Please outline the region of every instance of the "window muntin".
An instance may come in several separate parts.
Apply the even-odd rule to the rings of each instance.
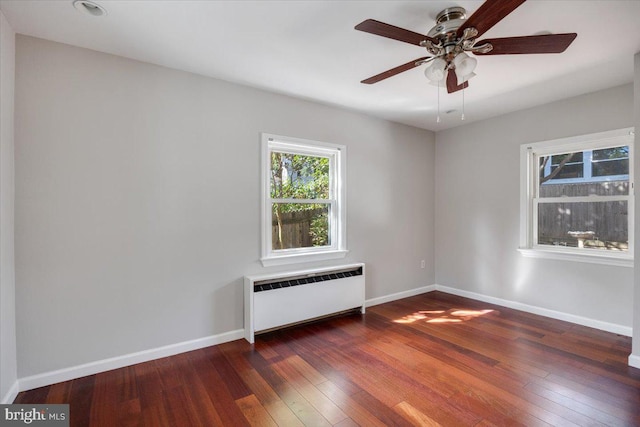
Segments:
[[[629,128],[605,133],[545,142],[523,146],[522,153],[523,176],[522,185],[523,196],[521,200],[523,225],[521,236],[521,251],[528,256],[540,256],[527,251],[546,251],[550,254],[563,252],[562,258],[567,259],[566,254],[574,254],[578,261],[594,260],[596,256],[632,259],[633,251],[633,173],[630,160],[633,149],[633,137]]]
[[[343,257],[346,252],[345,245],[346,227],[345,220],[344,185],[346,150],[344,146],[272,135],[263,134],[263,238],[262,261],[264,265],[276,263],[280,264],[317,259],[323,259]]]

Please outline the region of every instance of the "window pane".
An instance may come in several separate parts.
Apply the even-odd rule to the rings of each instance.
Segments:
[[[551,179],[581,178],[584,174],[583,167],[583,163],[567,163],[563,165],[552,165],[551,170],[552,175],[557,168],[560,171]]]
[[[605,149],[593,150],[592,158],[594,161],[599,160],[624,159],[622,158],[628,159],[629,155],[629,146],[622,146],[618,147],[609,148]]]
[[[574,152],[572,153],[567,153],[540,157],[539,165],[540,173],[540,184],[551,180],[560,179],[582,178],[584,176],[583,157],[583,152]]]
[[[273,250],[326,246],[330,245],[330,237],[329,216],[330,204],[319,204],[297,203],[288,204],[284,203],[272,203],[272,246]]]
[[[566,163],[583,163],[583,152],[575,152],[573,153],[558,154],[552,156],[552,165],[558,165],[569,156]]]
[[[618,160],[605,160],[593,162],[592,169],[592,176],[597,176],[628,175],[629,171],[629,159],[620,159]]]
[[[330,163],[328,157],[310,156],[278,152],[272,151],[271,156],[270,191],[272,198],[317,199],[329,199],[329,169]]]
[[[559,246],[580,247],[595,249],[624,251],[628,250],[628,210],[626,201],[610,201],[606,202],[560,203],[539,203],[538,208],[538,244]]]
[[[596,150],[593,150],[592,159],[593,159],[592,172],[593,177],[594,176],[629,175],[629,146],[621,146],[616,147]]]

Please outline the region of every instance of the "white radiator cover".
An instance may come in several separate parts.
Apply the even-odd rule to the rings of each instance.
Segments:
[[[256,333],[352,309],[359,308],[363,314],[365,310],[365,264],[361,263],[352,264],[289,272],[282,272],[262,275],[244,276],[244,319],[245,337],[248,342],[254,343]],[[256,292],[256,286],[281,280],[289,280],[299,278],[304,278],[340,272],[357,270],[361,268],[362,274],[358,275]]]

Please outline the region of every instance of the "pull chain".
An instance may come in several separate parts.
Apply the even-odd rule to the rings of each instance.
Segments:
[[[465,89],[463,85],[462,96],[462,111],[461,120],[464,121],[465,119]]]
[[[438,82],[437,91],[437,118],[436,122],[439,123],[440,123],[440,85]]]

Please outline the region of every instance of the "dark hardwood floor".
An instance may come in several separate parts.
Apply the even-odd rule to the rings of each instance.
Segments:
[[[616,426],[640,426],[640,370],[626,366],[632,343],[629,338],[439,292],[430,293],[369,308],[365,316],[355,314],[261,335],[253,346],[241,340],[20,393],[15,403],[69,403],[72,426],[329,426],[392,426],[396,425],[489,426],[497,425]]]

